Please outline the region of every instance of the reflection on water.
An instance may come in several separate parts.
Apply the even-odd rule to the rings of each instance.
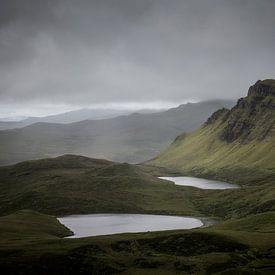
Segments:
[[[191,186],[196,187],[202,189],[226,189],[239,188],[239,186],[237,185],[224,182],[211,180],[199,178],[191,177],[158,177],[161,179],[172,181],[177,185],[186,186]]]
[[[58,218],[59,221],[67,227],[74,232],[73,238],[102,235],[131,232],[140,232],[155,231],[179,229],[189,229],[199,227],[204,224],[198,219],[189,217],[154,215],[130,214],[90,214],[88,215],[74,215]]]

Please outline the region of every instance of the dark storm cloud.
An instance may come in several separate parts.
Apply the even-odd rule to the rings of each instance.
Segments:
[[[275,65],[275,1],[269,0],[227,0],[192,0],[187,1],[167,0],[108,0],[88,1],[58,0],[54,1],[38,0],[2,0],[0,12],[0,103],[5,104],[38,102],[48,104],[97,104],[109,102],[152,102],[156,101],[179,102],[189,99],[200,100],[215,98],[235,98],[244,95],[249,85],[258,79],[274,77]]]

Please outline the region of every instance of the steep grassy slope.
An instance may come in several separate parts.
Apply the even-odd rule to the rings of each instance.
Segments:
[[[0,218],[0,235],[4,238],[0,238],[0,269],[3,274],[111,274],[115,273],[130,274],[274,274],[275,268],[274,264],[275,258],[275,213],[273,212],[225,222],[211,227],[192,230],[183,230],[160,232],[103,236],[78,239],[67,239],[57,238],[70,233],[53,218],[31,211],[20,211],[18,213]],[[10,235],[9,225],[21,225],[14,235]],[[40,232],[29,225],[33,223]]]
[[[170,147],[147,164],[168,167],[179,170],[184,174],[228,181],[242,184],[242,189],[208,193],[205,197],[199,196],[192,200],[204,214],[223,217],[242,216],[275,210],[275,131],[275,80],[263,80],[258,82],[249,89],[248,96],[239,100],[236,106],[230,110],[222,109],[214,113],[202,127],[189,134],[184,134],[178,137]]]
[[[135,114],[108,119],[95,121],[89,120],[69,124],[39,123],[20,129],[0,131],[0,165],[12,164],[20,161],[52,157],[65,154],[74,154],[83,155],[96,158],[103,158],[117,161],[140,162],[150,158],[156,155],[170,143],[172,142],[174,138],[182,132],[190,131],[200,126],[207,117],[213,112],[219,108],[233,105],[234,101],[211,101],[190,104],[192,103],[182,105],[178,107],[162,112],[151,114]]]
[[[232,181],[243,181],[243,183],[258,180],[263,177],[272,177],[275,173],[275,80],[259,81],[249,89],[248,96],[239,100],[236,106],[230,110],[222,109],[214,113],[202,127],[187,135],[180,135],[171,146],[157,157],[150,162],[151,164],[176,168],[188,173],[200,175],[210,175],[228,179]]]

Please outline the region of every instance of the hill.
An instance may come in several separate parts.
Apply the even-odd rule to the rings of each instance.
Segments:
[[[274,176],[267,179],[266,175],[256,177],[257,185],[246,186],[246,182],[241,182],[243,187],[239,189],[215,190],[206,190],[190,187],[182,187],[165,180],[160,180],[156,176],[167,175],[176,175],[175,171],[160,168],[141,165],[133,165],[125,163],[117,163],[105,160],[95,159],[73,155],[64,155],[57,158],[27,161],[10,166],[0,167],[0,187],[1,191],[0,202],[0,215],[9,214],[22,209],[29,209],[52,215],[59,215],[101,213],[137,213],[183,215],[203,216],[224,218],[239,217],[275,210],[274,198],[275,194],[274,183]]]
[[[161,180],[147,172],[142,166],[138,166],[125,163],[117,163],[109,161],[72,155],[65,155],[57,158],[22,162],[15,165],[0,168],[0,187],[1,191],[0,202],[0,215],[12,213],[19,210],[25,209],[29,209],[48,214],[59,215],[89,213],[139,213],[186,214],[188,215],[200,213],[195,208],[190,198],[194,191],[188,192],[180,187],[163,180]],[[178,197],[173,197],[176,192]],[[155,172],[161,172],[158,168]]]
[[[275,80],[262,80],[257,82],[249,88],[248,95],[244,98],[239,99],[236,105],[230,110],[224,108],[219,110],[212,115],[203,126],[189,134],[185,134],[178,136],[174,142],[163,152],[149,163],[156,165],[170,167],[179,169],[185,173],[204,176],[208,176],[245,183],[250,182],[257,182],[262,177],[272,177],[275,173]]]
[[[274,168],[274,80],[257,81],[250,89],[247,97],[239,100],[236,106],[230,110],[222,109],[214,113],[201,128],[191,133],[179,136],[171,146],[158,157],[144,165],[134,165],[72,155],[65,155],[57,158],[27,161],[10,166],[0,167],[0,215],[7,215],[0,217],[0,267],[3,272],[9,274],[89,274],[110,274],[119,272],[129,274],[274,274],[274,247],[275,243],[274,224],[275,207]],[[209,227],[195,229],[105,236],[77,239],[62,239],[72,233],[53,217],[44,214],[59,215],[99,212],[145,213],[187,215],[217,218],[220,222]],[[222,179],[240,183],[242,187],[238,189],[218,190],[205,190],[184,186],[177,186],[167,181],[159,180],[156,176],[180,173]],[[170,170],[155,165],[170,167]]]
[[[41,122],[50,123],[61,123],[63,124],[72,123],[84,120],[98,120],[112,118],[123,115],[127,115],[133,112],[130,110],[103,109],[93,109],[85,108],[81,109],[63,113],[41,117],[29,117],[21,120],[15,121],[10,121],[6,120],[4,121],[0,121],[0,130],[4,130],[18,128],[22,128],[32,124]],[[138,110],[139,113],[153,113],[158,111],[151,109]]]
[[[55,217],[43,214],[30,210],[20,210],[9,215],[0,217],[0,239],[5,241],[20,238],[20,239],[29,238],[55,238],[68,236],[72,234],[72,232],[58,221]]]
[[[38,123],[19,129],[0,131],[0,165],[12,164],[17,162],[26,160],[53,157],[65,154],[75,154],[84,155],[89,157],[109,159],[115,161],[136,163],[151,158],[156,155],[168,145],[178,135],[183,132],[188,132],[200,126],[211,113],[222,107],[229,107],[233,105],[233,101],[221,101],[218,100],[206,102],[185,104],[175,108],[162,112],[150,114],[143,114],[137,113],[104,120],[89,120],[68,124]]]

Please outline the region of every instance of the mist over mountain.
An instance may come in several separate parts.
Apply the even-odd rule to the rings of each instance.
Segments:
[[[80,109],[78,110],[72,111],[59,114],[41,117],[29,117],[22,120],[16,121],[0,121],[0,130],[2,130],[25,127],[32,124],[40,122],[53,123],[71,123],[80,121],[85,120],[97,120],[111,118],[122,115],[126,115],[134,112],[130,110],[108,109]],[[161,110],[147,109],[137,110],[138,113],[153,113]]]
[[[13,163],[25,160],[56,156],[66,154],[78,154],[91,157],[108,159],[123,162],[127,161],[132,163],[141,162],[151,158],[158,154],[162,150],[178,135],[183,132],[189,132],[198,127],[216,110],[223,107],[232,107],[235,102],[226,100],[215,100],[205,102],[184,104],[166,111],[150,114],[143,114],[137,113],[104,120],[87,120],[69,124],[38,123],[19,129],[0,131],[0,148],[1,152],[0,161],[1,165]]]
[[[150,163],[157,165],[171,167],[192,173],[218,175],[224,174],[229,181],[244,174],[251,178],[256,178],[256,174],[275,174],[275,80],[271,79],[267,79],[262,81],[258,81],[249,88],[247,96],[239,99],[236,105],[230,110],[224,108],[217,111],[211,116],[203,126],[189,134],[182,134],[163,152]],[[241,174],[236,177],[236,173]]]
[[[164,267],[173,274],[191,269],[194,274],[205,274],[205,271],[219,271],[252,274],[256,267],[260,274],[273,274],[274,268],[273,250],[275,239],[274,168],[275,80],[263,80],[250,87],[247,97],[239,99],[233,109],[230,102],[216,101],[182,105],[176,108],[153,114],[134,114],[111,119],[63,124],[38,123],[19,129],[0,131],[1,143],[11,142],[11,148],[34,150],[42,154],[52,145],[55,151],[65,145],[72,149],[73,140],[83,144],[96,130],[103,135],[98,138],[104,143],[103,137],[116,133],[117,128],[121,134],[132,133],[131,140],[136,141],[136,137],[154,137],[153,131],[160,130],[157,134],[161,137],[168,131],[177,126],[179,122],[190,122],[184,126],[190,130],[207,110],[222,104],[227,106],[213,112],[201,127],[192,132],[178,136],[171,146],[151,162],[135,165],[73,155],[21,162],[14,165],[0,167],[1,206],[0,245],[5,253],[0,258],[0,266],[2,270],[18,274],[15,270],[20,269],[20,274],[37,274],[46,268],[58,274],[62,271],[75,273],[84,268],[100,274],[111,269],[110,274],[136,269],[140,275],[146,270],[148,274],[161,274]],[[124,213],[176,215],[185,215],[197,217],[205,217],[205,226],[188,230],[165,231],[90,237],[71,240],[63,237],[70,236],[75,232],[70,225],[63,226],[53,215],[113,213]],[[178,185],[156,177],[163,175],[177,176],[182,173],[192,176],[206,177],[238,183],[240,188],[222,190],[210,190]],[[217,217],[215,224],[207,217]],[[20,255],[20,262],[13,254]],[[129,145],[124,138],[123,145]],[[78,224],[85,227],[85,221]],[[109,214],[104,214],[104,218],[108,218]],[[146,259],[139,257],[146,254]]]
[[[146,274],[150,275],[189,274],[235,274],[275,274],[275,18],[275,0],[1,0],[0,17],[0,272],[4,275]]]

